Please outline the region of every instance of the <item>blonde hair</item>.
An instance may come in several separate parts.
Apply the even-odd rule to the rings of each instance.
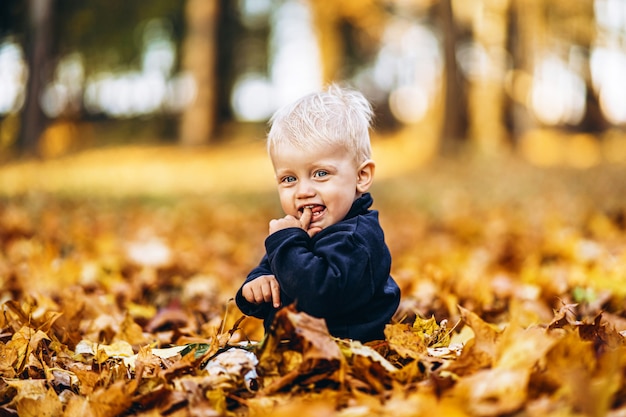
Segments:
[[[267,148],[270,155],[282,144],[288,144],[303,150],[309,149],[313,146],[335,145],[339,144],[354,155],[355,161],[359,164],[371,158],[371,149],[369,131],[373,116],[373,110],[371,105],[361,92],[354,90],[340,87],[335,84],[330,84],[325,90],[307,95],[288,105],[278,110],[270,120],[271,127],[267,139]]]

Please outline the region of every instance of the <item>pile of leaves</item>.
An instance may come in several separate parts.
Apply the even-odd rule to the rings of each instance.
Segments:
[[[378,185],[374,192],[394,261],[393,274],[404,292],[401,305],[383,340],[366,344],[330,337],[323,321],[287,307],[278,314],[271,332],[264,336],[259,320],[243,317],[231,300],[246,274],[261,258],[268,219],[280,213],[274,194],[114,198],[33,194],[0,198],[0,415],[141,416],[294,416],[375,416],[624,415],[626,408],[626,211],[624,172],[610,170],[589,174],[538,171],[509,167],[514,184],[487,171],[464,172],[449,166],[445,172],[430,170]]]

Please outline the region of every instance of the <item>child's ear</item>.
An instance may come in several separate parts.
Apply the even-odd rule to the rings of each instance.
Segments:
[[[373,160],[367,160],[362,163],[358,169],[357,174],[357,191],[361,193],[365,193],[370,187],[373,181],[375,170],[375,164]]]

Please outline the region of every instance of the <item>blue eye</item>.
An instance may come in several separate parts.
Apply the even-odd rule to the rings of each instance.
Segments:
[[[281,182],[285,183],[289,183],[297,181],[295,180],[297,179],[293,176],[286,176],[281,179]]]
[[[322,170],[315,172],[314,177],[318,177],[319,178],[324,177],[330,174],[326,171]]]

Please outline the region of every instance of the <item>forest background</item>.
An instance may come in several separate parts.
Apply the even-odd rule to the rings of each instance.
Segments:
[[[58,415],[294,415],[429,415],[435,410],[446,415],[554,415],[623,415],[626,406],[625,313],[626,290],[626,3],[619,0],[357,0],[339,1],[269,0],[204,0],[133,2],[113,0],[3,0],[0,4],[0,276],[3,313],[0,323],[0,406],[3,414],[37,415],[41,403]],[[288,312],[281,319],[278,334],[296,342],[257,350],[261,387],[252,390],[240,359],[217,375],[200,369],[219,349],[263,336],[258,320],[240,318],[229,299],[262,254],[268,219],[280,216],[271,167],[263,149],[267,119],[277,107],[330,82],[346,83],[364,92],[375,106],[374,153],[378,172],[373,192],[394,260],[392,273],[404,291],[402,305],[382,344],[363,347],[325,338],[323,326]]]

